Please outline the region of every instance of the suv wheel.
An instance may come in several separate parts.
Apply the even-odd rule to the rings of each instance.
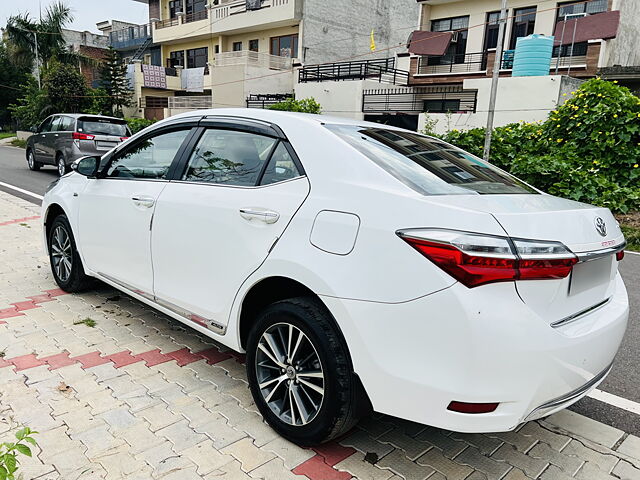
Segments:
[[[59,287],[65,291],[70,293],[80,291],[86,289],[91,283],[91,279],[86,275],[79,255],[77,251],[75,242],[71,228],[66,215],[61,214],[55,218],[48,235],[48,245],[51,267],[54,278]]]
[[[56,163],[59,175],[61,177],[66,174],[68,170],[66,164],[64,157],[62,154],[58,154],[56,161]]]
[[[274,303],[264,310],[250,332],[247,344],[247,373],[253,397],[264,418],[279,434],[298,445],[307,446],[320,444],[345,433],[353,427],[357,421],[358,390],[346,344],[334,324],[329,312],[317,299],[300,297]]]
[[[29,169],[33,171],[37,171],[41,168],[41,164],[35,160],[35,156],[32,150],[27,151],[27,160]]]

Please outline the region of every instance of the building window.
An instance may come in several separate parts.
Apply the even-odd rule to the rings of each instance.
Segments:
[[[170,52],[170,57],[169,57],[167,66],[170,68],[175,68],[176,66],[180,66],[184,67],[184,51],[180,50],[182,51],[176,51]]]
[[[169,2],[169,8],[170,18],[173,19],[177,18],[177,14],[183,11],[182,8],[182,0],[173,0]]]
[[[206,0],[186,0],[186,14],[191,14],[201,12],[206,10]]]
[[[242,42],[233,42],[232,49],[234,51],[242,51]]]
[[[220,53],[220,47],[219,45],[215,45],[214,48],[214,53],[216,54]]]
[[[298,49],[298,33],[293,35],[289,35],[271,38],[271,46],[270,53],[273,55],[285,57],[293,58],[297,57]]]
[[[469,16],[463,16],[457,17],[433,20],[431,24],[431,31],[436,32],[441,32],[454,31],[452,41],[445,55],[438,57],[429,57],[428,65],[450,64],[465,63],[469,20]]]
[[[559,3],[558,16],[557,21],[561,21],[564,20],[565,15],[584,14],[590,15],[605,12],[608,10],[608,0],[591,0],[591,1],[580,3],[576,3],[575,1]]]
[[[527,7],[529,8],[514,9],[514,18],[512,28],[510,45],[510,49],[515,49],[517,40],[519,38],[528,36],[534,33],[534,29],[536,17],[536,7]]]
[[[206,67],[208,60],[208,47],[203,47],[199,48],[187,50],[187,68],[193,68]]]
[[[258,52],[259,50],[259,40],[257,39],[252,39],[254,40],[249,40],[249,50],[254,52]]]
[[[460,105],[461,101],[458,99],[439,99],[435,100],[424,100],[424,111],[434,113],[441,113],[456,112],[460,111]]]
[[[484,45],[484,50],[493,49],[497,48],[499,26],[499,22],[501,11],[491,12],[487,13],[486,22]]]

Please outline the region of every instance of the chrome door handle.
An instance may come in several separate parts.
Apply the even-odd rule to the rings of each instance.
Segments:
[[[148,208],[152,207],[155,203],[155,201],[152,197],[144,196],[135,196],[131,198],[134,203],[138,206],[143,206]]]
[[[239,211],[242,217],[247,220],[258,220],[268,224],[276,223],[279,219],[280,215],[274,211],[256,208],[241,208]]]

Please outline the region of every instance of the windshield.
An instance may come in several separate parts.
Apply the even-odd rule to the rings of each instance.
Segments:
[[[391,130],[383,128],[357,126],[353,125],[325,125],[330,130],[406,185],[424,195],[469,194],[529,194],[538,192],[509,174],[467,152],[439,140],[411,132]]]
[[[108,119],[80,119],[78,122],[78,132],[95,135],[104,135],[120,137],[126,137],[130,136],[129,130],[125,122]]]

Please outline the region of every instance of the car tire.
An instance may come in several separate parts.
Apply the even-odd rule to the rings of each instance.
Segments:
[[[56,160],[56,166],[60,177],[64,176],[68,171],[68,169],[64,157],[61,153],[57,155]]]
[[[311,446],[326,442],[347,432],[356,424],[359,418],[359,382],[354,374],[347,346],[330,313],[319,300],[309,297],[299,297],[273,303],[261,313],[249,334],[247,342],[247,373],[250,387],[254,400],[267,423],[283,437],[301,446]]]
[[[81,259],[77,250],[75,241],[72,230],[66,215],[62,214],[55,218],[48,232],[48,236],[47,240],[52,273],[55,280],[59,287],[63,290],[70,293],[82,291],[90,287],[93,282],[91,278],[85,274]]]
[[[32,150],[27,151],[27,160],[28,166],[31,171],[37,171],[41,169],[42,164],[41,164],[35,160],[35,156]]]

